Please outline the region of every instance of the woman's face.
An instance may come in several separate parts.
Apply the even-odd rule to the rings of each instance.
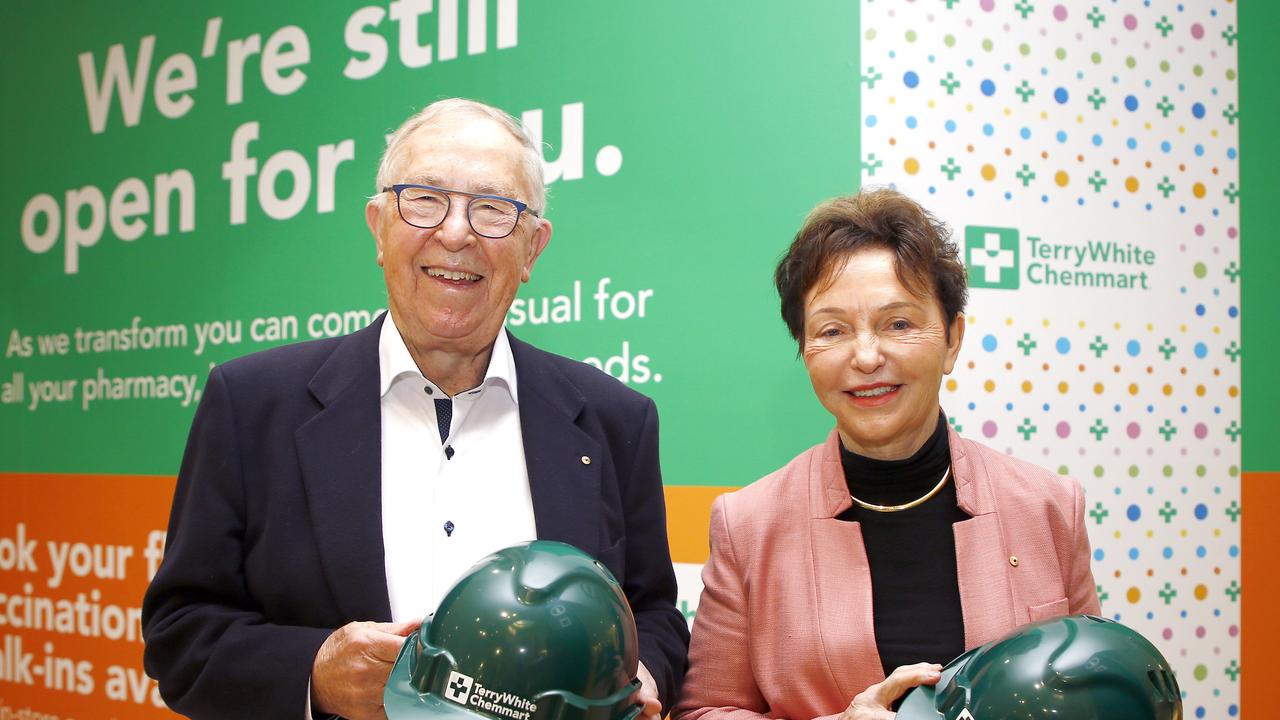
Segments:
[[[880,459],[902,459],[911,456],[928,439],[936,425],[942,376],[951,373],[961,346],[964,324],[962,316],[946,320],[935,296],[916,297],[896,279],[894,254],[885,248],[871,248],[852,253],[827,283],[818,284],[806,294],[803,356],[814,390],[823,406],[834,415],[845,448],[865,456]]]

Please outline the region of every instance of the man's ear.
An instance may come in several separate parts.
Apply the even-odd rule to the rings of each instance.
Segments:
[[[376,251],[376,261],[379,266],[383,266],[384,256],[384,251],[381,228],[382,222],[382,199],[370,199],[366,205],[366,221],[371,233],[375,239]]]
[[[533,268],[537,260],[549,243],[553,232],[553,225],[548,219],[538,218],[538,225],[529,236],[528,243],[528,252],[526,261],[522,270],[522,282],[527,283],[530,279]]]

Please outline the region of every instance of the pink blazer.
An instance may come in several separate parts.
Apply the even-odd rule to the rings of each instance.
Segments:
[[[745,720],[762,716],[806,720],[841,713],[857,693],[884,679],[873,630],[871,579],[859,524],[834,519],[851,504],[839,457],[838,435],[834,430],[825,443],[806,451],[779,470],[738,491],[721,496],[713,503],[710,527],[711,556],[702,573],[704,588],[695,620],[683,698],[673,713],[676,720]],[[958,506],[973,517],[953,525],[966,650],[988,642],[1029,621],[1068,614],[1100,612],[1084,519],[1084,495],[1078,482],[949,433]]]

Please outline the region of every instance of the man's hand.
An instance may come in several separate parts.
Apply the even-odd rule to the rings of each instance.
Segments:
[[[893,720],[897,715],[888,708],[909,690],[917,686],[936,684],[940,678],[942,666],[928,662],[897,667],[884,681],[873,685],[854,697],[847,709],[842,713],[841,720]]]
[[[634,703],[642,706],[641,714],[638,720],[659,720],[662,709],[655,680],[644,665],[640,662],[637,675],[642,685],[634,692],[631,699]]]
[[[311,676],[312,707],[316,712],[340,715],[351,720],[386,720],[382,705],[384,687],[406,636],[417,630],[421,624],[421,619],[396,623],[352,622],[338,629],[327,638],[316,655]]]

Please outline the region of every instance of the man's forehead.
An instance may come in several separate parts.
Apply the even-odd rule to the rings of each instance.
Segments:
[[[452,148],[467,149],[473,152],[490,152],[517,155],[523,150],[522,144],[509,130],[493,119],[483,116],[452,116],[436,119],[415,129],[407,139],[409,145],[425,148]]]
[[[488,118],[452,118],[420,128],[406,141],[399,181],[436,186],[485,194],[514,195],[523,185],[523,147],[505,128]]]

